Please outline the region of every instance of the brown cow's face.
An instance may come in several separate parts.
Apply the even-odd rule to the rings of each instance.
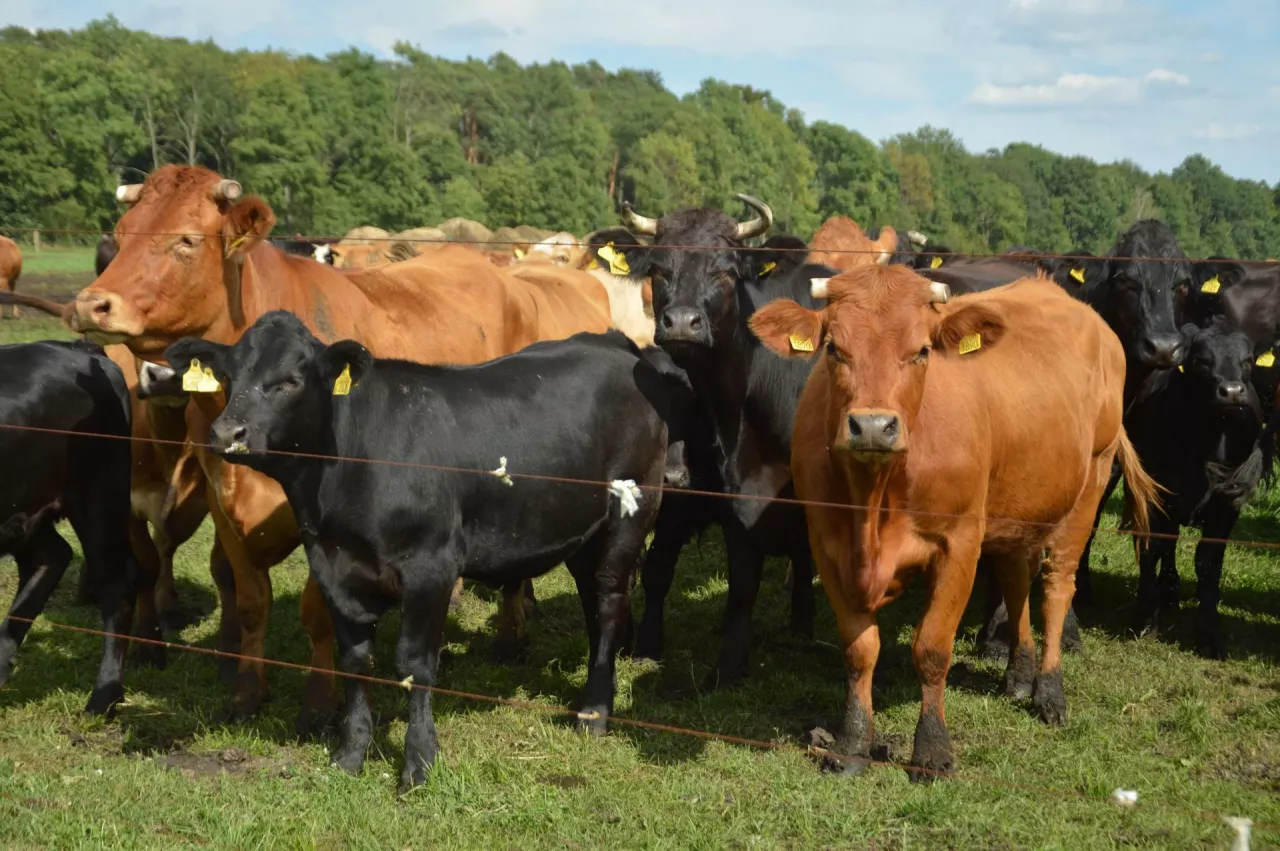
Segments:
[[[998,317],[981,304],[938,304],[929,282],[903,267],[868,267],[833,278],[827,283],[828,308],[814,312],[787,300],[772,302],[752,316],[751,329],[773,352],[792,357],[811,350],[824,361],[816,369],[825,369],[828,390],[827,431],[832,449],[850,452],[857,461],[880,463],[907,453],[923,399],[929,365],[936,357],[968,357],[973,353],[961,354],[975,334],[988,346],[997,342],[1004,329]]]
[[[182,336],[200,336],[227,314],[238,283],[238,265],[244,254],[269,233],[275,217],[264,201],[250,195],[237,203],[215,200],[214,194],[221,177],[208,169],[166,166],[149,177],[136,204],[123,215],[114,232],[118,253],[94,283],[77,295],[70,318],[71,328],[101,343],[124,343],[138,355],[156,354]]]

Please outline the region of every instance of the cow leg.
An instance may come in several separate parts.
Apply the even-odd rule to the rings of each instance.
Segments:
[[[311,670],[308,674],[301,710],[295,724],[296,733],[305,741],[318,731],[331,725],[338,712],[338,691],[333,671],[335,628],[329,607],[313,574],[309,573],[300,601],[300,616],[311,646]]]
[[[951,771],[953,763],[952,748],[945,720],[944,693],[956,633],[972,590],[980,551],[981,531],[976,529],[972,540],[956,539],[947,555],[934,568],[934,576],[925,612],[917,629],[912,650],[914,663],[922,688],[922,706],[915,733],[909,778],[916,782],[927,782]]]
[[[216,535],[210,554],[210,573],[219,595],[220,617],[218,639],[218,649],[227,654],[241,654],[241,631],[238,614],[234,572],[219,539]],[[238,668],[238,661],[231,656],[220,656],[217,661],[220,678],[224,683],[234,683]]]
[[[693,526],[688,520],[680,500],[662,504],[654,529],[654,538],[646,555],[640,575],[645,597],[644,611],[637,631],[633,654],[635,658],[661,661],[665,640],[665,600],[673,583],[675,570],[680,553],[692,534]]]
[[[1177,532],[1178,526],[1161,512],[1152,512],[1150,519],[1150,528],[1153,535],[1138,552],[1139,578],[1136,608],[1134,616],[1134,631],[1140,635],[1150,634],[1158,636],[1161,626],[1161,589],[1156,567],[1164,558],[1173,558],[1175,542],[1172,538],[1163,537]]]
[[[524,580],[505,584],[502,589],[502,599],[500,603],[497,636],[494,646],[494,657],[500,661],[511,662],[527,657],[529,641],[525,626],[524,587],[528,584]]]
[[[245,544],[215,500],[210,499],[210,514],[214,521],[215,529],[234,574],[237,612],[241,628],[241,652],[230,710],[233,719],[244,720],[257,714],[266,696],[267,689],[264,658],[267,621],[272,599],[272,589],[268,570],[255,564]]]
[[[332,763],[351,774],[358,774],[362,769],[367,751],[373,736],[373,716],[371,706],[370,683],[349,676],[345,681],[346,700],[339,748],[333,754]],[[337,614],[334,623],[340,669],[345,673],[366,677],[371,676],[377,620],[358,622],[342,614]]]
[[[1010,642],[1009,631],[1010,617],[1006,604],[1008,593],[1003,588],[998,569],[993,566],[993,560],[985,555],[979,558],[977,573],[978,577],[985,577],[987,590],[983,626],[980,639],[979,656],[992,659],[1008,659],[1010,652]]]
[[[152,643],[160,641],[163,637],[157,613],[156,596],[156,586],[160,572],[160,557],[149,533],[146,519],[131,515],[129,519],[127,533],[140,576],[146,578],[139,585],[136,601],[136,637],[147,639],[147,643],[136,643],[132,649],[133,664],[163,669],[168,662],[164,645]]]
[[[1225,658],[1225,651],[1220,634],[1218,609],[1220,597],[1220,585],[1226,544],[1206,540],[1198,543],[1195,553],[1198,607],[1196,627],[1197,653],[1203,657],[1217,659]],[[1209,503],[1204,511],[1203,538],[1229,539],[1240,513],[1226,501],[1215,497]]]
[[[18,587],[7,617],[0,624],[0,687],[5,684],[13,667],[15,654],[32,626],[29,622],[41,614],[72,558],[72,549],[56,531],[53,521],[44,521],[22,546],[14,551],[19,573]]]
[[[1176,541],[1173,546],[1167,548],[1161,560],[1158,579],[1159,591],[1159,622],[1166,624],[1175,623],[1179,609],[1181,596],[1180,581],[1176,561]]]
[[[456,611],[460,608],[461,602],[461,598],[463,591],[463,582],[462,578],[458,578],[452,588],[450,602],[450,611]]]
[[[814,567],[807,545],[794,552],[791,558],[791,607],[789,628],[792,635],[803,640],[812,640],[813,636],[815,609],[813,583]]]
[[[525,618],[534,618],[540,615],[535,594],[534,585],[532,580],[526,580],[523,584],[523,594],[522,605]]]
[[[838,594],[831,594],[830,598],[837,617],[837,623],[844,648],[847,677],[846,705],[840,733],[833,748],[834,753],[846,757],[826,759],[827,768],[848,774],[862,774],[869,766],[874,729],[873,722],[872,682],[881,644],[875,613],[846,610]]]
[[[1034,565],[1029,558],[1003,556],[993,559],[993,580],[1000,588],[1008,614],[1007,621],[1011,628],[1012,636],[1007,652],[1007,665],[1005,679],[1006,695],[1015,701],[1031,697],[1035,672],[1036,652],[1031,627],[1029,598]]]
[[[764,556],[750,540],[745,529],[735,519],[723,524],[728,564],[728,593],[724,619],[722,647],[715,667],[706,678],[703,689],[710,691],[723,687],[733,687],[741,682],[748,670],[751,618],[761,579]]]
[[[397,653],[398,674],[403,678],[411,678],[414,685],[428,687],[412,689],[409,693],[409,716],[404,748],[405,764],[401,774],[400,788],[401,793],[424,782],[439,750],[433,716],[431,687],[436,685],[441,650],[451,594],[450,573],[442,575],[440,563],[433,563],[415,571],[401,571],[406,580],[402,593],[401,624]],[[516,598],[518,603],[523,596],[517,588]]]
[[[1091,531],[1082,551],[1076,573],[1077,589],[1073,602],[1076,607],[1090,607],[1093,602],[1090,561],[1094,535]],[[1091,528],[1096,529],[1100,524],[1106,503],[1120,480],[1122,470],[1117,462],[1112,467],[1106,484],[1098,501]]]

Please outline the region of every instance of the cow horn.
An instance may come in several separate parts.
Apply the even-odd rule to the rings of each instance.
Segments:
[[[760,215],[756,218],[746,222],[738,223],[735,230],[735,239],[744,240],[767,233],[773,222],[773,213],[767,205],[751,196],[737,192],[735,197],[756,210]]]
[[[930,282],[930,288],[931,296],[930,303],[939,304],[944,304],[948,303],[951,297],[951,292],[949,286],[943,283],[937,282]]]
[[[637,214],[632,208],[629,202],[624,201],[622,205],[622,219],[636,234],[656,236],[658,227],[658,220]]]
[[[828,287],[830,278],[810,278],[810,293],[812,298],[820,300],[828,298]]]
[[[212,191],[212,196],[214,200],[221,201],[234,201],[241,197],[243,193],[243,187],[239,182],[229,179],[222,179],[217,183]]]
[[[125,185],[119,185],[116,190],[116,198],[119,203],[132,205],[136,203],[140,198],[143,187],[143,184],[129,184]]]
[[[922,247],[926,245],[929,239],[923,234],[917,231],[908,231],[907,234],[908,240],[913,244]]]

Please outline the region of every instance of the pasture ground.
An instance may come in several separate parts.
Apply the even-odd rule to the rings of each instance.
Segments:
[[[428,784],[401,799],[395,795],[405,724],[404,693],[388,686],[374,690],[381,726],[363,776],[351,778],[326,764],[334,739],[302,744],[291,735],[304,677],[297,671],[269,668],[273,698],[257,720],[230,725],[213,658],[172,649],[165,670],[130,668],[127,703],[110,723],[82,715],[100,653],[100,640],[38,623],[22,649],[18,669],[0,696],[0,845],[21,848],[118,847],[489,848],[981,848],[1228,847],[1233,834],[1219,817],[1244,814],[1257,822],[1253,848],[1280,846],[1280,553],[1232,546],[1224,576],[1223,623],[1231,660],[1206,662],[1192,652],[1192,541],[1180,544],[1184,603],[1177,627],[1159,640],[1126,635],[1137,573],[1128,539],[1104,531],[1094,549],[1097,608],[1082,613],[1087,647],[1064,662],[1070,722],[1054,730],[1002,696],[1003,664],[979,659],[973,651],[982,594],[970,604],[948,683],[947,704],[958,769],[953,780],[913,786],[899,768],[875,768],[858,780],[824,775],[808,757],[617,726],[602,740],[584,740],[559,715],[443,697],[434,701],[443,754]],[[815,724],[835,731],[845,689],[833,618],[820,590],[816,642],[788,638],[782,562],[770,561],[756,609],[752,678],[737,691],[705,695],[698,687],[719,645],[717,630],[726,592],[723,549],[717,532],[686,548],[668,604],[668,656],[661,666],[621,663],[618,715],[796,745]],[[560,569],[536,581],[541,613],[531,624],[531,656],[513,666],[491,662],[496,595],[472,585],[450,627],[442,686],[559,707],[572,706],[585,679],[585,638],[573,581]],[[908,643],[923,600],[918,586],[881,619],[884,644],[875,692],[877,733],[896,761],[908,760],[920,699]],[[206,568],[212,529],[207,524],[178,555],[179,594],[200,619],[173,640],[215,647],[216,597]],[[304,663],[309,659],[297,612],[307,564],[298,551],[272,573],[277,598],[266,649],[272,658]],[[68,295],[91,278],[92,251],[30,260],[19,287],[43,294]],[[1280,542],[1279,495],[1256,499],[1237,529],[1239,538]],[[73,606],[77,558],[44,616],[50,621],[100,627],[96,612]],[[65,335],[55,321],[0,321],[0,343]],[[395,616],[380,629],[376,672],[393,677]],[[7,608],[16,587],[16,569],[0,561],[0,603]],[[1106,800],[1116,786],[1139,790],[1139,805],[1123,811]]]

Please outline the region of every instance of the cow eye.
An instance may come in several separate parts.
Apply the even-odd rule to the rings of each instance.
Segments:
[[[278,392],[291,392],[299,388],[301,384],[299,377],[291,375],[277,382],[272,389]]]
[[[839,363],[843,363],[844,359],[842,355],[832,339],[829,338],[825,344],[825,350],[827,355]]]
[[[185,234],[180,237],[179,245],[184,248],[195,248],[197,243],[196,240],[192,235]]]
[[[930,353],[930,347],[926,345],[922,347],[916,355],[912,358],[912,362],[916,364],[922,364],[926,362]]]

